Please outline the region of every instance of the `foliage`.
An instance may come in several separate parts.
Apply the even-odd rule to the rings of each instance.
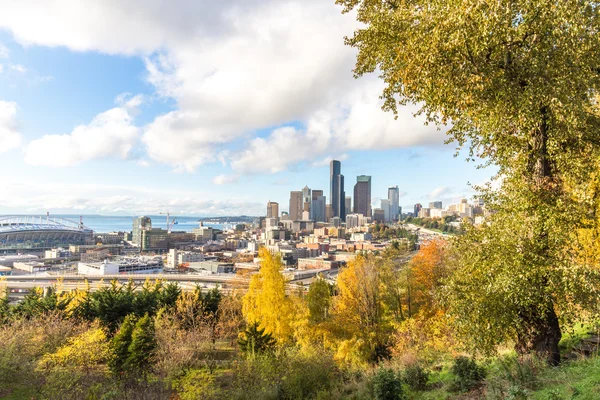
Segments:
[[[99,364],[103,363],[108,359],[110,351],[106,335],[103,329],[96,325],[79,335],[69,338],[66,344],[62,346],[54,353],[48,353],[43,356],[38,363],[39,370],[68,369],[83,369],[86,373]]]
[[[251,355],[260,354],[270,350],[275,346],[276,342],[271,333],[265,333],[265,328],[259,329],[259,323],[255,322],[247,327],[245,331],[240,334],[240,338],[238,340],[238,344],[241,351]]]
[[[454,378],[452,386],[452,390],[456,391],[465,392],[470,390],[480,384],[485,377],[485,372],[484,368],[478,365],[473,359],[464,356],[460,356],[455,359],[451,370],[454,375]]]
[[[243,314],[248,324],[253,324],[257,322],[280,343],[285,343],[291,340],[293,333],[294,310],[292,300],[285,294],[285,280],[281,272],[283,266],[280,255],[272,255],[264,246],[259,252],[261,263],[260,271],[252,276],[248,291],[243,299]]]
[[[175,381],[174,388],[178,393],[178,397],[182,400],[192,400],[203,399],[207,400],[214,399],[220,399],[224,397],[215,383],[215,376],[206,370],[192,369],[185,373],[182,377]]]
[[[405,383],[413,390],[418,391],[422,391],[427,389],[427,384],[429,377],[429,372],[420,365],[416,363],[405,368],[402,374],[402,378]]]
[[[152,362],[156,347],[156,341],[154,335],[154,322],[147,314],[137,321],[131,335],[131,342],[128,348],[128,355],[125,361],[125,369],[132,373],[144,376],[149,372],[153,364]]]
[[[593,267],[574,264],[575,258],[568,251],[573,234],[598,222],[592,217],[594,196],[588,198],[592,172],[597,169],[600,118],[597,99],[600,77],[597,61],[600,49],[600,9],[595,1],[567,0],[563,1],[517,0],[509,2],[466,0],[451,5],[444,0],[387,1],[368,0],[337,0],[346,13],[354,9],[361,26],[347,42],[358,49],[356,76],[377,71],[384,82],[384,109],[396,112],[398,104],[419,104],[429,123],[452,124],[447,135],[460,146],[469,145],[469,158],[482,157],[487,163],[496,165],[502,180],[499,190],[485,192],[486,207],[497,214],[482,229],[469,229],[457,253],[459,278],[449,291],[457,292],[453,312],[465,339],[483,334],[483,340],[473,340],[473,346],[488,351],[499,342],[514,339],[518,353],[536,352],[555,365],[561,360],[557,345],[561,336],[561,311],[571,320],[574,309],[590,309],[588,300],[597,282]]]
[[[355,260],[349,263],[338,275],[338,285],[339,293],[335,300],[333,308],[333,326],[338,337],[337,352],[336,358],[348,363],[376,362],[389,356],[389,342],[391,331],[391,327],[389,315],[386,311],[382,272],[375,256],[358,256]]]
[[[316,398],[318,393],[327,393],[332,387],[336,379],[337,369],[331,357],[326,353],[311,353],[301,352],[293,348],[287,348],[279,351],[272,355],[265,355],[243,359],[234,364],[233,371],[234,378],[232,384],[234,389],[229,397],[235,399],[307,399]]]
[[[373,398],[376,400],[402,400],[406,398],[405,394],[402,387],[402,380],[392,369],[380,368],[373,376],[371,379],[371,383],[373,387]]]
[[[325,279],[319,276],[310,284],[306,300],[308,305],[309,313],[309,322],[312,324],[317,324],[325,321],[328,317],[331,304],[331,288]]]
[[[132,315],[128,315],[121,325],[118,331],[111,340],[110,345],[112,356],[109,361],[108,365],[111,371],[114,375],[119,376],[126,372],[126,361],[129,355],[129,346],[131,345],[132,335],[135,325],[135,317]]]

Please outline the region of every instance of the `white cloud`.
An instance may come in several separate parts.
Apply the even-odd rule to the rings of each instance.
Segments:
[[[20,64],[9,64],[8,67],[12,70],[19,73],[23,74],[27,72],[27,68]]]
[[[188,188],[180,192],[174,187],[168,189],[131,186],[115,186],[91,184],[80,182],[76,184],[64,182],[59,183],[53,182],[45,183],[13,182],[9,181],[4,183],[4,190],[0,191],[0,213],[44,213],[50,211],[55,214],[69,213],[76,209],[83,214],[103,214],[122,213],[130,215],[137,214],[155,215],[167,209],[174,215],[261,215],[264,211],[264,203],[242,197],[218,200],[211,198],[211,193],[195,191]],[[181,194],[173,197],[173,193]]]
[[[0,26],[12,32],[16,40],[25,45],[64,46],[74,50],[139,55],[145,59],[148,80],[160,95],[174,98],[178,109],[157,117],[144,128],[142,139],[150,159],[173,166],[177,171],[193,171],[203,164],[220,160],[232,166],[235,173],[259,173],[280,171],[300,162],[318,162],[328,155],[363,149],[383,149],[440,143],[443,136],[432,127],[422,127],[422,119],[413,119],[414,107],[401,108],[398,120],[380,110],[381,83],[374,76],[355,81],[351,73],[355,60],[355,50],[343,44],[343,37],[355,31],[357,24],[354,13],[342,15],[341,8],[332,1],[314,0],[224,0],[220,2],[176,2],[167,8],[161,0],[130,1],[90,0],[84,4],[75,0],[58,0],[41,4],[35,0],[21,0],[0,12]],[[256,138],[256,130],[271,130],[267,138]],[[243,150],[231,151],[232,142]]]
[[[0,153],[6,152],[13,149],[18,148],[21,144],[22,138],[20,133],[18,130],[18,123],[16,118],[17,108],[17,104],[13,102],[0,101]]]
[[[454,189],[450,187],[446,186],[442,186],[437,188],[433,190],[428,194],[427,193],[426,197],[433,200],[436,200],[441,197],[446,197],[454,193]]]
[[[219,185],[229,184],[236,183],[240,180],[238,175],[218,175],[213,178],[212,181],[214,184]]]
[[[115,157],[126,159],[134,145],[139,139],[140,129],[133,124],[133,117],[128,109],[124,107],[117,107],[99,114],[88,124],[77,126],[70,134],[56,135],[46,135],[39,139],[33,140],[27,145],[25,153],[25,161],[32,165],[40,166],[63,167],[75,165],[85,161],[102,158]]]
[[[10,53],[9,49],[2,43],[0,43],[0,59],[3,58],[8,58]]]

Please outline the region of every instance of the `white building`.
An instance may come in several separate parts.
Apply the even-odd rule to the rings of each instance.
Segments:
[[[196,252],[184,251],[179,251],[175,249],[170,249],[167,258],[167,267],[172,269],[176,268],[180,265],[188,263],[202,261],[205,259],[204,254]]]
[[[78,273],[82,275],[107,275],[130,274],[157,274],[163,272],[163,263],[161,257],[141,257],[137,258],[125,258],[110,262],[106,260],[102,262],[78,262]]]

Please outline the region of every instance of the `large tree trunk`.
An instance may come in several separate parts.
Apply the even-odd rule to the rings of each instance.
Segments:
[[[557,365],[561,362],[558,344],[562,336],[558,318],[552,300],[548,300],[544,307],[538,307],[534,306],[523,309],[520,314],[522,325],[522,331],[518,333],[515,348],[518,354],[536,353],[540,358],[544,359],[551,365]],[[548,131],[549,109],[545,106],[540,108],[541,120],[539,127],[534,131],[530,145],[529,172],[531,189],[535,196],[543,202],[548,203],[552,206],[556,206],[556,200],[560,190],[548,153]],[[548,265],[542,266],[548,269],[553,261],[549,253],[548,234],[546,230],[538,232],[535,239],[538,243],[537,250],[537,256],[545,260]],[[543,276],[542,282],[548,282],[547,278]],[[542,285],[532,283],[533,288]],[[545,287],[539,287],[536,289],[543,291]]]
[[[558,365],[561,360],[558,344],[562,336],[559,324],[558,318],[551,303],[549,309],[545,312],[538,309],[533,310],[527,315],[522,315],[524,328],[522,332],[518,334],[515,350],[521,355],[534,353],[550,365]]]

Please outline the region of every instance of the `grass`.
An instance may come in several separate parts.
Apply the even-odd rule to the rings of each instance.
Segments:
[[[592,400],[600,399],[600,357],[594,357],[592,358],[573,361],[559,367],[546,369],[539,375],[540,388],[532,393],[530,398],[542,400],[551,399],[555,400],[563,399]]]

